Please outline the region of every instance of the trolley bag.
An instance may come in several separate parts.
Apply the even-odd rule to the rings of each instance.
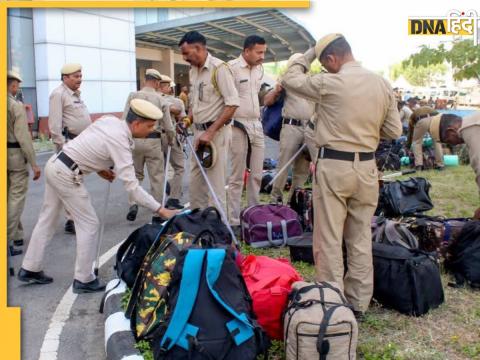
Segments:
[[[260,325],[271,339],[283,340],[283,330],[282,315],[286,309],[288,295],[294,282],[302,280],[301,276],[290,263],[287,259],[275,259],[263,256],[248,255],[241,264],[240,268],[248,289],[253,301],[253,310],[257,318]]]
[[[355,359],[358,336],[358,326],[351,306],[346,300],[337,284],[324,282],[317,283],[295,282],[289,297],[289,303],[284,318],[284,335],[286,360],[309,360],[313,359],[332,360],[344,359],[349,360]]]
[[[269,204],[271,205],[254,205],[243,210],[240,217],[241,223],[242,239],[253,247],[286,246],[288,239],[302,234],[302,228],[296,212],[287,206]]]

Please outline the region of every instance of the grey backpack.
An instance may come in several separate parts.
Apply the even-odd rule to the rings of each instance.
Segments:
[[[293,284],[284,318],[284,330],[285,352],[286,360],[309,360],[313,359],[328,360],[352,360],[356,358],[356,351],[358,335],[358,325],[351,306],[347,301],[336,283],[330,282],[309,283],[301,281]]]

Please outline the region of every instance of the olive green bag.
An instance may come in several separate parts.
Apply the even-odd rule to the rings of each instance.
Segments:
[[[196,237],[194,235],[184,232],[173,234],[162,235],[159,240],[152,245],[144,259],[136,278],[127,307],[126,315],[130,320],[131,328],[138,340],[143,339],[148,339],[154,332],[156,328],[164,322],[167,310],[166,300],[167,292],[167,288],[171,279],[171,274],[175,266],[177,258],[181,250],[188,248],[193,244]]]

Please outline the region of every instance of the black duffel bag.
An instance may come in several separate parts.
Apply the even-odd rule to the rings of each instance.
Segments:
[[[480,221],[468,221],[463,227],[457,239],[448,246],[445,264],[445,268],[454,275],[457,286],[461,286],[465,283],[469,284],[472,288],[480,289]]]
[[[407,216],[428,211],[433,209],[433,204],[429,195],[429,191],[431,186],[429,182],[424,178],[418,177],[411,177],[410,179],[402,181],[396,181],[388,183],[385,183],[380,191],[379,206],[376,212],[377,215],[383,215],[387,217]]]
[[[420,316],[437,307],[444,302],[444,295],[436,253],[428,253],[414,249],[409,249],[399,246],[373,242],[374,292],[373,296],[379,303],[388,308],[394,309],[405,315]]]

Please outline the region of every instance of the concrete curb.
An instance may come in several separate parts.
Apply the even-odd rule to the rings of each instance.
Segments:
[[[118,286],[119,279],[113,279],[107,284],[105,292],[109,292],[104,301],[104,314],[105,318],[104,335],[105,351],[107,360],[145,360],[141,354],[135,347],[136,342],[133,334],[130,328],[130,320],[126,318],[121,305],[121,300],[123,295],[126,290],[126,284],[122,280]]]

